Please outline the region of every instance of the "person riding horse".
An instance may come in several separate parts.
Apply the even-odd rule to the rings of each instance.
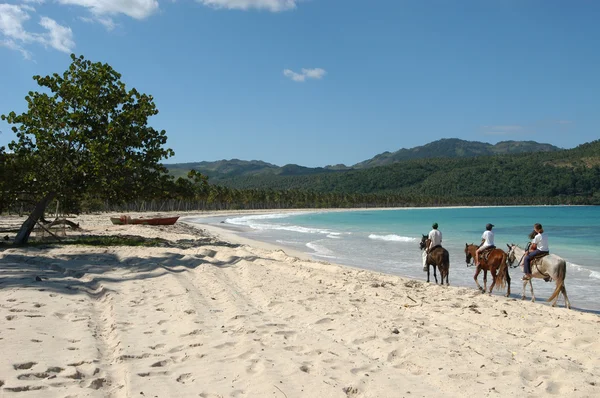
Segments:
[[[437,247],[441,247],[442,239],[442,235],[441,231],[438,230],[438,224],[437,222],[432,224],[432,230],[428,233],[429,244],[427,248],[427,253],[429,253],[434,249]]]
[[[532,276],[530,263],[533,258],[540,255],[545,255],[549,254],[548,237],[544,233],[543,226],[539,223],[534,224],[534,230],[536,233],[528,250],[524,257],[523,261],[524,269],[524,273],[523,280],[529,280]]]
[[[480,259],[480,253],[487,249],[491,249],[495,248],[494,239],[494,233],[492,232],[493,224],[486,224],[486,229],[482,235],[482,240],[480,246],[476,251],[475,260],[475,265],[479,267]]]

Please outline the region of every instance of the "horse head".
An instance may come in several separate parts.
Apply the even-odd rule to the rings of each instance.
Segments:
[[[468,267],[470,263],[471,264],[473,258],[471,253],[469,249],[469,244],[467,243],[465,244],[465,248],[464,250],[466,258],[466,263]]]
[[[423,234],[421,240],[419,244],[421,250],[424,250],[426,248],[427,244],[426,241],[427,243],[428,236]]]
[[[508,265],[512,267],[515,260],[516,260],[515,249],[516,245],[514,244],[507,244],[508,249],[507,259]]]

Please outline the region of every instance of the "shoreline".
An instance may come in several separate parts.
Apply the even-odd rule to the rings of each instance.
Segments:
[[[483,295],[470,288],[434,285],[412,279],[297,257],[283,250],[235,240],[224,231],[183,223],[165,227],[110,224],[109,214],[77,217],[86,235],[159,237],[172,243],[156,247],[55,245],[24,248],[0,248],[0,342],[4,348],[0,363],[0,395],[29,391],[30,396],[69,396],[238,397],[413,397],[546,396],[556,394],[583,397],[600,395],[598,380],[600,366],[599,315],[533,304],[510,298]]]
[[[388,275],[397,276],[421,282],[426,281],[426,273],[421,277],[398,272],[387,272],[383,270],[375,270],[355,264],[349,264],[315,256],[308,250],[303,251],[281,243],[259,240],[244,235],[253,229],[235,224],[220,223],[216,221],[223,218],[253,215],[272,214],[284,214],[293,213],[297,214],[314,213],[316,211],[294,211],[261,210],[252,212],[238,211],[229,211],[225,213],[206,214],[198,218],[215,219],[215,223],[186,221],[187,215],[180,222],[186,222],[190,225],[199,225],[208,230],[216,236],[228,241],[274,250],[280,250],[293,256],[310,261],[324,262],[343,267],[348,267],[352,269],[378,272]],[[512,292],[510,298],[521,299],[522,282],[520,277],[522,270],[511,269],[513,275],[512,284]],[[600,309],[575,302],[573,310],[600,315]],[[475,285],[470,274],[466,280],[455,281],[452,285],[456,287],[475,289]],[[537,300],[535,304],[550,305],[546,300],[549,293],[545,295],[543,289],[541,295],[539,285],[536,290]],[[493,296],[504,297],[505,292],[494,290]],[[347,211],[338,209],[324,210],[318,213]],[[564,300],[562,296],[559,300],[558,306],[564,305]],[[527,290],[527,301],[531,300],[530,290]],[[421,263],[415,263],[415,267],[421,268]],[[489,206],[493,207],[510,207],[508,206]],[[483,279],[483,273],[478,278]],[[393,208],[383,210],[396,210]],[[365,209],[354,209],[357,211]],[[550,294],[554,291],[552,287]]]

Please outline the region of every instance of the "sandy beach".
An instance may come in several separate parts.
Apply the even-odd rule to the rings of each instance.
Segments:
[[[447,287],[308,259],[298,254],[240,238],[231,232],[214,226],[199,228],[180,222],[172,226],[111,225],[107,215],[82,215],[72,219],[84,228],[80,235],[125,235],[165,239],[159,247],[54,245],[20,248],[0,246],[0,397],[414,397],[549,396],[600,397],[600,316],[495,296],[486,296],[471,288]],[[2,226],[23,222],[15,216],[0,219]]]

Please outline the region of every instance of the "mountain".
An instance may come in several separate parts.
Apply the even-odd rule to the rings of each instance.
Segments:
[[[165,165],[175,177],[185,177],[188,171],[192,169],[210,177],[211,183],[238,177],[261,176],[296,176],[329,173],[338,173],[354,169],[363,169],[388,165],[413,159],[454,158],[467,158],[481,156],[542,152],[554,152],[562,149],[549,144],[538,143],[534,141],[503,141],[494,145],[487,143],[454,139],[442,139],[422,146],[415,147],[410,149],[401,149],[395,152],[385,152],[374,157],[349,167],[342,164],[313,168],[290,164],[281,167],[261,161],[254,160],[248,161],[236,159],[205,162],[170,164]]]
[[[550,152],[562,150],[561,148],[548,144],[538,143],[534,141],[503,141],[493,145],[488,143],[473,141],[467,141],[459,139],[442,139],[422,146],[415,147],[410,149],[401,149],[395,152],[385,152],[365,161],[356,164],[352,167],[357,169],[387,165],[405,160],[415,159],[438,158],[464,158],[469,157],[538,152]]]
[[[247,161],[236,159],[224,160],[210,162],[205,161],[199,162],[189,163],[165,164],[170,173],[176,177],[185,177],[190,170],[194,169],[211,178],[226,177],[233,177],[243,175],[270,174],[274,174],[278,172],[280,167],[266,162],[254,160]]]
[[[458,204],[463,198],[505,198],[501,203],[528,203],[522,199],[529,197],[548,198],[588,198],[586,203],[600,203],[600,140],[566,150],[531,153],[511,153],[491,156],[422,158],[403,160],[388,165],[334,172],[326,172],[309,175],[304,174],[288,175],[275,174],[267,175],[241,176],[220,180],[218,184],[234,189],[267,189],[279,191],[293,190],[311,192],[354,195],[361,194],[406,195],[412,197],[430,198],[435,197],[453,197]]]

